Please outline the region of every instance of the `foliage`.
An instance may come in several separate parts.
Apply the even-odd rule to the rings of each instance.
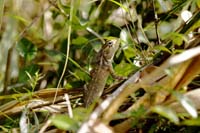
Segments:
[[[88,122],[94,131],[131,132],[153,132],[168,131],[174,132],[184,130],[189,132],[199,129],[199,96],[200,52],[199,48],[200,12],[199,13],[200,4],[199,0],[150,0],[129,0],[125,1],[109,0],[96,1],[84,0],[50,0],[46,1],[40,0],[35,1],[33,0],[0,0],[0,52],[3,54],[0,57],[0,90],[1,94],[0,99],[0,114],[1,122],[0,131],[8,132],[16,130],[19,131],[23,128],[18,123],[24,119],[28,119],[30,124],[25,127],[29,132],[40,130],[40,132],[54,129],[58,131],[63,130],[74,132],[81,132],[84,127],[91,132],[87,126]],[[114,37],[120,38],[121,43],[112,63],[116,74],[127,78],[123,81],[117,80],[110,76],[105,87],[105,92],[101,99],[97,101],[99,105],[94,104],[87,108],[83,108],[83,99],[82,94],[84,85],[90,82],[90,71],[96,65],[93,65],[96,54],[100,49],[105,40]],[[70,103],[64,96],[65,92],[70,95]],[[28,109],[29,114],[23,117],[24,109]],[[73,118],[70,115],[70,107],[72,107]]]

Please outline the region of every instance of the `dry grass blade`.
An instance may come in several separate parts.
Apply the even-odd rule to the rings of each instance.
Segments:
[[[184,96],[188,98],[192,101],[195,106],[197,110],[200,110],[200,96],[199,98],[200,93],[200,89],[198,87],[197,89],[190,91],[184,94]],[[171,102],[173,103],[169,104],[169,108],[170,107],[178,113],[186,113],[186,111],[183,107],[179,102]]]
[[[0,106],[0,112],[1,110],[0,118],[3,117],[5,117],[7,115],[14,115],[21,112],[25,106],[30,105],[28,106],[30,109],[34,109],[38,111],[40,110],[54,112],[63,111],[55,108],[61,108],[61,105],[55,105],[56,107],[50,105],[53,103],[53,100],[52,100],[56,90],[52,88],[53,89],[49,89],[51,88],[43,90],[34,92],[31,96],[31,94],[27,94],[15,95],[12,96],[12,95],[3,96],[0,98],[4,99],[5,97],[10,98],[19,99],[17,100],[13,100]],[[58,91],[58,96],[56,99],[56,103],[60,102],[59,103],[64,101],[63,96],[66,92],[67,93],[70,95],[70,99],[76,99],[81,97],[82,95],[80,92],[81,89],[73,90],[68,90],[61,88]],[[34,98],[31,100],[29,100],[30,97]],[[65,106],[66,108],[66,105]]]
[[[193,79],[199,74],[200,74],[200,68],[199,70],[200,62],[200,56],[198,56],[194,58],[193,59],[191,63],[188,67],[187,70],[186,70],[184,75],[178,84],[177,83],[176,89],[178,89],[182,87],[187,86],[192,80]]]

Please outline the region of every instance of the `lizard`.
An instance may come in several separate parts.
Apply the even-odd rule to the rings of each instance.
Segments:
[[[97,54],[95,62],[94,67],[91,71],[91,79],[88,85],[87,84],[85,88],[84,86],[84,95],[83,99],[84,103],[84,106],[87,107],[93,103],[93,101],[97,100],[102,95],[104,88],[106,84],[107,79],[109,75],[113,76],[115,78],[119,77],[115,75],[114,72],[112,64],[114,56],[119,47],[120,41],[120,39],[112,37],[107,40],[106,40],[101,49]]]

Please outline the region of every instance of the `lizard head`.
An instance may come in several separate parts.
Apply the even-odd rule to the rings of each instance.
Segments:
[[[115,54],[119,47],[120,41],[120,39],[116,38],[110,38],[107,40],[106,41],[102,48],[104,57],[107,61],[112,61]]]

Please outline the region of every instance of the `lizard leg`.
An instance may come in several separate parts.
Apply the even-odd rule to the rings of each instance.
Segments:
[[[111,75],[114,79],[121,80],[128,79],[126,77],[120,76],[115,73],[113,68],[112,65],[108,65],[108,69]]]

